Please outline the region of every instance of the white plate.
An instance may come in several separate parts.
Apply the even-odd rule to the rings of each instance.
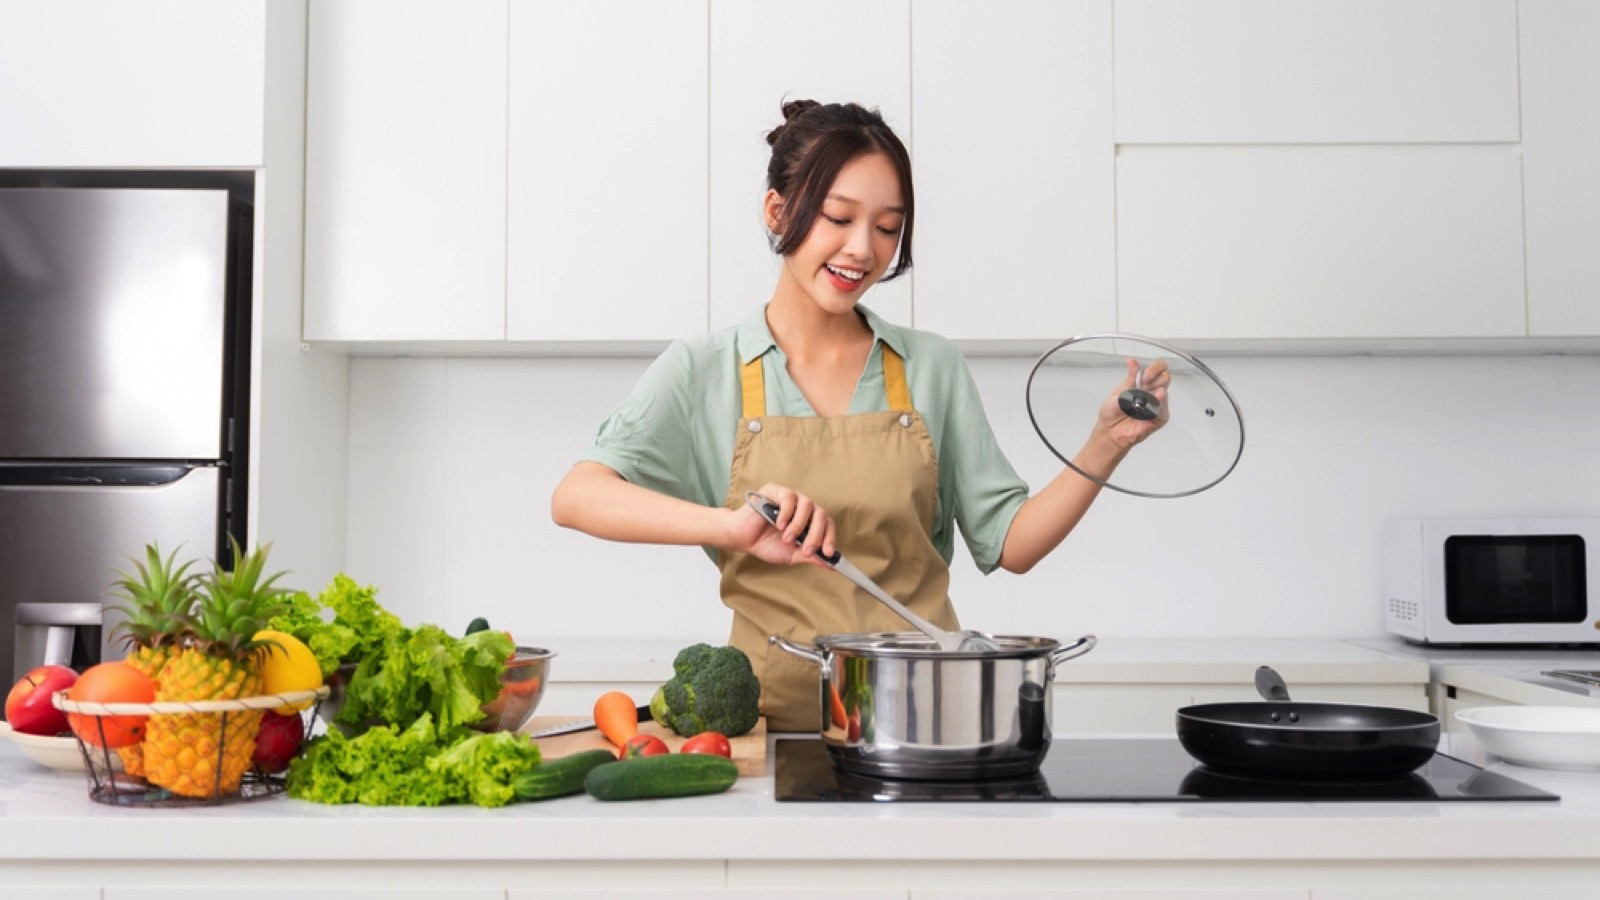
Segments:
[[[17,732],[6,723],[0,722],[0,737],[7,737],[19,747],[25,755],[38,764],[54,770],[80,773],[85,771],[85,765],[76,737],[44,737]],[[111,753],[111,762],[114,770],[121,771],[122,767],[119,755]]]
[[[1485,751],[1516,764],[1544,768],[1572,770],[1600,770],[1600,709],[1576,707],[1534,706],[1500,706],[1467,709],[1456,712],[1456,719],[1467,724]]]

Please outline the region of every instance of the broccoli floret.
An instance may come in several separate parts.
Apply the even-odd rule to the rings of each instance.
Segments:
[[[651,704],[653,715],[680,735],[691,736],[707,731],[718,732],[730,738],[750,732],[759,717],[760,686],[747,656],[739,649],[730,646],[714,647],[703,643],[684,648],[678,653],[673,664],[675,676],[658,690]]]

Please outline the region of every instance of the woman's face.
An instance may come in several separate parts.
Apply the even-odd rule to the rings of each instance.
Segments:
[[[826,312],[841,314],[851,311],[867,289],[881,278],[894,259],[904,219],[904,212],[898,177],[891,161],[882,153],[872,153],[851,161],[842,168],[824,200],[819,214],[802,245],[784,258],[785,277],[795,283]],[[775,213],[771,195],[768,206],[770,221]]]

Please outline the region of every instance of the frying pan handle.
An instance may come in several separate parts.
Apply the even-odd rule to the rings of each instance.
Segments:
[[[759,514],[771,525],[776,528],[780,508],[765,496],[755,491],[746,491],[746,503]],[[831,556],[822,553],[819,547],[816,556],[820,559],[831,566],[837,563],[841,557],[841,553],[836,550]],[[796,546],[802,545],[809,531],[802,531],[795,541]]]
[[[1071,644],[1060,647],[1051,653],[1052,666],[1083,655],[1091,651],[1097,645],[1097,637],[1087,634]]]
[[[770,635],[769,644],[774,645],[792,654],[815,663],[821,668],[825,665],[823,656],[814,649],[794,642],[777,635]]]
[[[1279,702],[1287,702],[1291,700],[1285,683],[1279,674],[1269,666],[1263,665],[1258,667],[1255,674],[1255,685],[1258,692],[1265,700]]]

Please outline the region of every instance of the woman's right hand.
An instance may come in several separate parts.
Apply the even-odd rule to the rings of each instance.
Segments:
[[[818,556],[835,554],[836,525],[830,516],[810,498],[783,485],[767,483],[758,491],[778,506],[777,527],[771,525],[746,503],[730,511],[733,517],[730,533],[730,549],[748,553],[766,562],[778,565],[809,563],[825,568],[829,567]],[[795,544],[802,534],[805,538],[801,544]]]

